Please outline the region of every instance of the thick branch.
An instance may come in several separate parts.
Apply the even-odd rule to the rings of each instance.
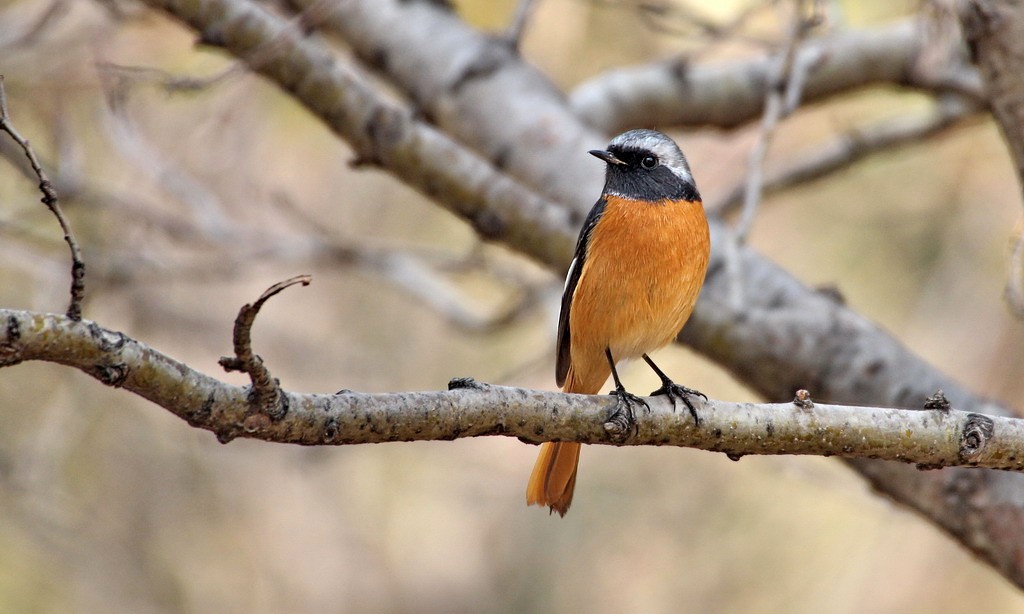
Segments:
[[[500,172],[441,132],[416,119],[408,111],[386,100],[356,69],[339,63],[326,46],[256,4],[231,0],[189,2],[182,0],[148,0],[149,4],[159,7],[198,30],[204,43],[220,47],[245,60],[256,50],[260,58],[250,67],[290,92],[358,152],[360,162],[379,164],[402,178],[405,182],[470,221],[483,238],[499,240],[550,265],[560,265],[572,250],[571,226],[567,212],[551,204]],[[563,232],[550,236],[551,228],[561,228]],[[557,240],[540,241],[544,233]]]
[[[1021,68],[1024,64],[1024,7],[1021,3],[995,0],[965,0],[961,5],[960,15],[964,32],[973,60],[981,70],[993,113],[1008,145],[1022,185],[1024,187],[1024,87],[1021,76]]]
[[[1024,471],[1024,420],[945,409],[921,410],[803,404],[759,404],[712,401],[700,403],[701,427],[695,427],[687,412],[675,412],[664,398],[649,398],[651,412],[640,414],[637,434],[621,441],[608,431],[603,421],[614,409],[615,400],[606,396],[576,395],[479,384],[459,379],[451,391],[374,394],[347,392],[332,395],[283,392],[289,412],[278,420],[265,420],[254,409],[249,388],[241,388],[211,378],[121,333],[103,329],[93,322],[72,320],[64,316],[0,309],[0,367],[25,360],[40,360],[72,366],[111,386],[124,388],[158,404],[195,426],[216,433],[222,442],[239,437],[306,445],[376,443],[393,441],[442,440],[489,435],[513,436],[528,442],[567,440],[593,444],[673,445],[726,453],[733,458],[754,454],[803,454],[896,460],[928,468],[962,465]]]
[[[1024,79],[1021,75],[1021,68],[1024,63],[1024,5],[1018,2],[966,0],[960,4],[960,18],[973,61],[978,65],[983,75],[994,116],[1008,146],[1017,171],[1019,186],[1024,190]],[[1005,295],[1012,312],[1024,319],[1024,243],[1018,235],[1013,246]]]
[[[393,0],[374,2],[348,1],[330,3],[320,15],[320,26],[341,37],[363,61],[387,75],[432,122],[516,178],[555,201],[575,207],[583,216],[597,194],[581,198],[581,186],[600,187],[603,173],[599,164],[564,163],[583,159],[587,150],[607,145],[607,137],[595,131],[579,129],[579,121],[558,90],[501,39],[466,27],[457,15],[430,2],[405,2]],[[297,11],[310,11],[320,0],[287,0]],[[582,222],[581,216],[573,225],[577,228]]]
[[[773,69],[772,57],[764,56],[750,59],[694,65],[684,58],[605,72],[577,87],[570,97],[571,106],[588,123],[607,132],[643,125],[736,127],[760,117]],[[870,85],[887,84],[920,88],[932,91],[958,90],[976,98],[982,97],[980,78],[970,67],[946,64],[944,74],[932,75],[918,69],[918,58],[928,40],[921,30],[926,26],[921,20],[907,19],[881,28],[849,31],[810,41],[802,47],[795,61],[798,70],[808,71],[802,97],[807,102],[815,102]]]

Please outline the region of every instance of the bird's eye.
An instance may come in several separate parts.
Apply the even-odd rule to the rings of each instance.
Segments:
[[[646,169],[653,169],[658,163],[658,159],[654,156],[648,155],[643,157],[641,161],[641,166]]]

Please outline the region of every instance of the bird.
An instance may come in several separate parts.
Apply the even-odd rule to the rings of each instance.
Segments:
[[[702,201],[687,160],[677,144],[663,132],[637,128],[614,137],[605,150],[588,151],[607,164],[603,191],[583,223],[564,286],[557,332],[556,383],[566,393],[597,394],[610,375],[614,378],[616,405],[610,419],[636,429],[634,406],[650,408],[643,399],[626,391],[616,370],[616,362],[642,357],[662,381],[662,386],[650,395],[667,395],[675,409],[677,399],[686,405],[697,427],[701,423],[690,397],[707,397],[698,391],[673,382],[647,354],[672,342],[692,313],[706,275],[710,251],[710,234]],[[571,505],[576,481],[581,444],[572,442],[543,442],[527,487],[527,505],[546,506],[563,517]]]

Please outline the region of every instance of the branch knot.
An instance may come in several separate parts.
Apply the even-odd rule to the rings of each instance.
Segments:
[[[980,414],[970,413],[967,418],[963,432],[960,439],[959,450],[959,455],[962,460],[969,460],[979,455],[994,433],[994,424],[991,418]]]
[[[21,349],[19,343],[21,336],[21,332],[18,319],[12,315],[8,318],[5,333],[5,338],[3,342],[0,342],[0,367],[5,366],[10,366],[21,362]]]

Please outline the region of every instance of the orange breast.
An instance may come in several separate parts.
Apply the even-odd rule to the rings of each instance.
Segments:
[[[709,255],[709,232],[702,204],[698,202],[680,201],[649,202],[609,196],[602,218],[592,232],[586,258],[570,309],[570,371],[565,389],[595,394],[611,372],[604,355],[605,346],[610,348],[616,361],[638,357],[665,345],[673,339],[691,314],[705,276]]]

